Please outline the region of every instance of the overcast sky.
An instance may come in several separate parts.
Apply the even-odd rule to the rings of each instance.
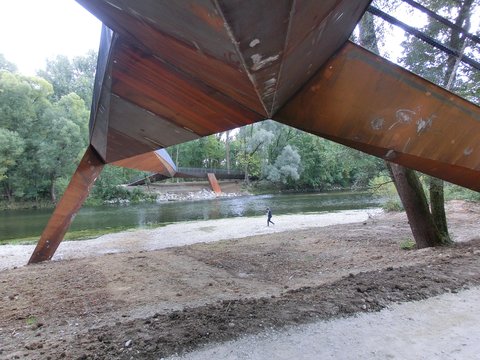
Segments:
[[[72,57],[85,54],[89,49],[98,50],[100,36],[101,24],[98,20],[74,0],[0,0],[0,53],[4,55],[6,59],[17,65],[20,72],[27,75],[34,75],[36,70],[45,68],[45,60],[60,54]]]

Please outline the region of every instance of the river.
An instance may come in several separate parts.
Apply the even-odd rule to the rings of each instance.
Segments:
[[[225,197],[214,199],[194,201],[172,202],[157,204],[148,203],[127,205],[113,205],[98,207],[82,208],[77,215],[69,229],[73,231],[88,230],[140,228],[184,221],[221,218],[264,215],[266,207],[270,207],[275,215],[288,214],[308,213],[376,207],[382,205],[382,200],[374,197],[368,193],[350,192],[338,192],[336,193],[313,193],[246,196],[229,198]],[[0,240],[23,238],[39,236],[47,222],[52,210],[8,210],[0,212]]]

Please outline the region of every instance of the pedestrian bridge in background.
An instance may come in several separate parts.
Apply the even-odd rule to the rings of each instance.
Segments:
[[[157,150],[266,119],[272,119],[376,156],[477,191],[480,187],[480,107],[350,42],[349,36],[364,13],[382,14],[370,6],[370,0],[285,1],[281,0],[238,1],[224,0],[211,1],[197,0],[165,1],[141,0],[76,0],[104,23],[98,60],[90,122],[90,144],[30,259],[30,264],[51,258],[105,163],[172,175],[173,169]],[[423,35],[423,39],[476,69],[478,62]],[[452,29],[476,41],[468,32],[451,24]]]
[[[224,180],[237,179],[241,180],[245,179],[245,172],[237,170],[231,170],[211,168],[198,168],[182,167],[178,167],[176,171],[173,176],[168,176],[161,173],[156,173],[145,176],[137,179],[133,181],[128,184],[130,186],[134,186],[143,185],[147,183],[151,183],[159,181],[163,181],[172,178],[182,178],[186,179],[195,178],[207,179],[207,174],[214,174],[217,180]]]

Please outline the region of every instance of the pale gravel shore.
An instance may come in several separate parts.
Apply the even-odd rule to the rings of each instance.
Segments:
[[[382,213],[382,209],[375,209],[351,210],[324,213],[285,215],[273,216],[275,226],[266,227],[266,217],[241,217],[213,220],[194,221],[171,224],[166,226],[153,229],[144,229],[107,234],[94,239],[79,241],[66,241],[62,242],[53,258],[55,261],[96,256],[112,253],[147,251],[204,242],[210,242],[229,239],[237,239],[252,236],[340,224],[344,224],[365,221]],[[35,247],[34,245],[2,245],[0,249],[0,270],[22,266],[26,264]]]

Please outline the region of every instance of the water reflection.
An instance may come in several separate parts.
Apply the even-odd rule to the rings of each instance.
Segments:
[[[261,216],[265,214],[265,208],[270,207],[275,215],[367,208],[381,205],[382,200],[365,193],[342,193],[320,193],[248,196],[233,198],[221,198],[191,202],[170,202],[159,204],[146,204],[109,206],[81,209],[71,226],[71,230],[98,229],[105,229],[119,227],[144,227],[157,224],[196,220],[201,220],[247,216]],[[39,236],[49,218],[51,211],[41,210],[17,210],[0,212],[0,240],[33,236]]]

